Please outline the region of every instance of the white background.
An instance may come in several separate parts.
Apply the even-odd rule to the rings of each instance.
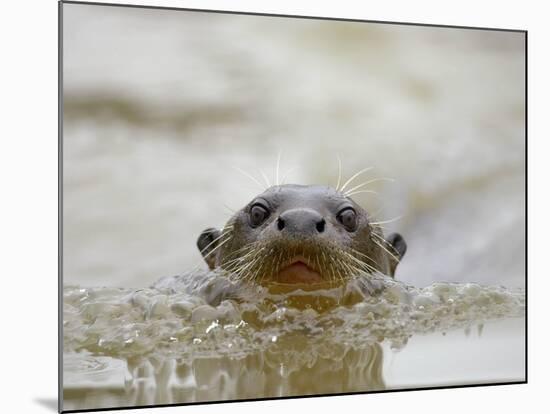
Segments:
[[[1,244],[0,264],[2,283],[1,307],[2,412],[54,412],[57,389],[57,3],[53,0],[30,1],[6,2],[0,14],[1,63],[0,67],[1,127],[0,172],[2,203],[0,230]],[[379,2],[335,1],[252,1],[180,1],[146,2],[158,5],[351,18],[523,29],[529,29],[529,256],[529,385],[523,385],[349,396],[156,409],[164,413],[175,412],[202,413],[221,410],[240,413],[293,411],[372,412],[411,411],[457,413],[487,411],[504,413],[547,411],[548,357],[549,278],[545,268],[545,236],[550,208],[546,194],[546,171],[548,150],[548,33],[547,14],[526,2],[464,0],[454,3],[428,0]]]

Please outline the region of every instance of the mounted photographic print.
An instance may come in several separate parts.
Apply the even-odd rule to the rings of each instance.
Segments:
[[[187,404],[526,382],[526,31],[441,26],[213,11],[89,4],[69,1],[60,3],[60,301],[60,398],[62,412]]]

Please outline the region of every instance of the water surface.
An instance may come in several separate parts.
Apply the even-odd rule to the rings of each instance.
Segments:
[[[523,380],[523,340],[524,292],[520,289],[511,290],[501,287],[472,284],[437,283],[425,288],[415,288],[383,277],[372,281],[369,286],[376,285],[376,293],[368,293],[362,281],[352,280],[347,285],[323,290],[299,290],[288,291],[288,287],[237,286],[219,272],[194,271],[181,276],[162,279],[151,288],[141,289],[64,287],[64,335],[65,409],[117,405],[142,405],[365,391],[436,385],[515,381]],[[412,351],[407,350],[411,341]]]

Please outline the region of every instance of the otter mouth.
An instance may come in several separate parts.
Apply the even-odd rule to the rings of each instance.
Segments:
[[[234,280],[254,282],[264,285],[290,286],[302,289],[303,287],[315,289],[320,286],[335,285],[340,285],[360,274],[367,273],[372,266],[367,263],[363,263],[360,258],[332,243],[324,241],[290,240],[270,240],[268,241],[252,243],[225,259],[222,267]]]
[[[310,264],[308,260],[301,256],[298,256],[293,258],[280,268],[281,269],[275,277],[275,281],[279,283],[292,284],[316,284],[324,281],[319,271],[314,266]]]

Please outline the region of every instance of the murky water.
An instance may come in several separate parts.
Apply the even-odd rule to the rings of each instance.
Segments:
[[[64,49],[63,202],[64,409],[138,405],[524,380],[525,159],[524,126],[524,44],[521,34],[206,14],[64,5]],[[370,165],[375,168],[363,180],[387,176],[396,180],[375,182],[370,188],[378,193],[353,197],[379,220],[391,220],[385,231],[399,231],[409,247],[394,280],[371,281],[381,291],[366,295],[361,282],[322,291],[287,292],[283,287],[261,288],[231,285],[222,275],[191,268],[205,267],[194,242],[206,227],[222,227],[230,216],[261,190],[231,167],[240,167],[256,177],[273,176],[278,152],[289,183],[335,185],[338,173],[337,154],[342,159],[345,178]]]
[[[347,285],[321,290],[289,290],[288,286],[237,286],[220,273],[199,271],[159,281],[153,288],[139,289],[65,287],[64,294],[65,409],[117,405],[138,405],[365,391],[412,386],[403,381],[406,377],[387,379],[391,372],[408,367],[410,356],[400,360],[399,354],[411,339],[455,334],[452,342],[440,343],[436,354],[429,355],[422,351],[424,358],[432,358],[458,348],[472,336],[478,337],[475,347],[468,357],[475,361],[485,354],[489,360],[502,357],[519,358],[508,365],[508,376],[493,378],[493,373],[474,368],[467,372],[466,377],[453,379],[457,372],[447,371],[447,383],[468,383],[521,380],[522,328],[525,304],[523,291],[469,284],[440,283],[419,289],[385,278],[373,281],[379,293],[369,295],[359,280],[350,281]],[[429,378],[429,364],[425,364],[421,376],[436,385],[446,385],[440,373]],[[485,325],[501,319],[509,324],[488,334],[483,332]],[[506,333],[498,348],[493,348],[495,333]],[[414,386],[426,385],[416,379]]]

